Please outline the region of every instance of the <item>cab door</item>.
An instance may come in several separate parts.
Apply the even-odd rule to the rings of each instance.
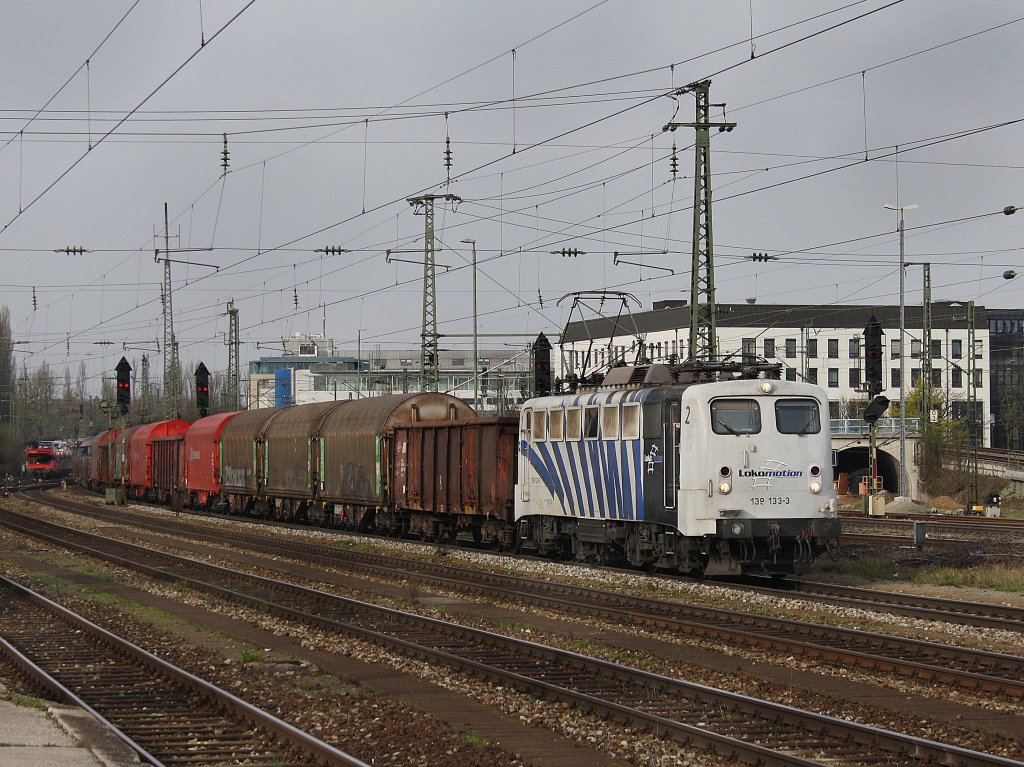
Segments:
[[[530,474],[529,448],[532,424],[534,413],[532,409],[525,409],[520,417],[519,446],[519,470],[520,500],[525,503],[530,502],[530,484],[529,480]]]
[[[664,402],[662,410],[663,418],[662,424],[664,452],[664,469],[663,478],[664,508],[674,510],[678,504],[679,472],[680,405],[679,399],[672,399]]]

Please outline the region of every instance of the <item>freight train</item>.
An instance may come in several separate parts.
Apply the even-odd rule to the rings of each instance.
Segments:
[[[47,440],[43,441],[33,441],[26,446],[23,472],[26,476],[40,478],[60,478],[70,476],[72,468],[72,457],[68,443],[62,440]]]
[[[766,572],[778,576],[796,572],[837,543],[840,532],[834,491],[826,392],[815,385],[779,380],[778,366],[694,363],[613,368],[602,381],[565,394],[526,400],[518,417],[481,418],[463,401],[440,393],[402,394],[210,415],[191,424],[177,420],[103,432],[84,445],[76,461],[82,483],[93,487],[119,487],[129,497],[226,512],[439,541],[457,541],[551,557],[711,575]]]

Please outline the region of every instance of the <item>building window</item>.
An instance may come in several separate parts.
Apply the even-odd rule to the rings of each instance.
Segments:
[[[931,371],[932,386],[937,388],[942,386],[942,373],[941,369],[937,368],[933,368]]]
[[[451,364],[454,368],[456,366],[460,367],[465,365],[465,358],[451,358]]]
[[[806,357],[811,358],[817,358],[818,354],[818,339],[814,338],[807,339],[806,353]]]
[[[963,343],[962,339],[953,339],[951,342],[951,359],[960,359],[964,356],[962,351]]]
[[[753,362],[756,355],[756,340],[753,338],[743,338],[741,344],[742,355],[744,363],[749,363]]]
[[[974,388],[982,388],[982,376],[983,370],[974,370]]]
[[[839,372],[838,368],[828,368],[828,388],[838,388],[839,384]]]
[[[818,370],[815,368],[808,368],[806,372],[806,382],[813,384],[818,384]]]
[[[894,368],[890,370],[891,374],[891,384],[890,388],[899,388],[901,384],[901,372],[899,368]]]
[[[937,359],[941,358],[942,354],[941,346],[942,344],[941,340],[931,340],[931,359]]]
[[[766,338],[763,342],[764,354],[765,359],[771,359],[775,357],[775,350],[774,339],[770,338]]]
[[[839,343],[838,339],[827,339],[827,354],[829,359],[837,359],[839,356]]]
[[[900,339],[892,339],[890,343],[890,359],[899,359],[902,354],[902,344]]]
[[[785,341],[785,354],[786,358],[792,359],[796,357],[796,338],[786,338]]]
[[[849,387],[856,390],[861,386],[861,369],[856,367],[849,369]]]
[[[910,347],[911,355],[911,359],[916,359],[920,358],[921,354],[921,341],[917,339],[911,339]]]
[[[976,360],[982,358],[983,346],[982,340],[978,339],[974,343],[974,356]]]
[[[796,368],[788,367],[785,372],[785,380],[790,381],[796,381]]]
[[[860,350],[861,346],[859,337],[854,337],[849,340],[849,359],[860,359]]]
[[[911,387],[916,387],[920,380],[920,369],[915,368],[911,370],[911,378],[910,383]]]
[[[958,366],[954,365],[951,371],[951,380],[950,384],[952,388],[962,388],[962,369]]]

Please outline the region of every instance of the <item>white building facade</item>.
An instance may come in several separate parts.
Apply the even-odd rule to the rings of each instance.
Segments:
[[[883,392],[892,402],[899,403],[902,361],[906,377],[905,388],[908,398],[920,380],[924,350],[921,307],[905,307],[905,343],[900,343],[899,306],[875,306],[718,304],[717,313],[718,357],[738,360],[762,358],[782,365],[782,378],[816,383],[828,391],[832,418],[857,418],[867,399],[864,371],[864,330],[873,316],[883,328]],[[662,362],[686,360],[690,313],[684,302],[656,302],[654,310],[625,317],[570,323],[562,337],[558,376],[562,379],[599,373],[618,363],[634,364],[639,360]],[[988,445],[990,410],[989,405],[990,355],[989,332],[984,307],[975,307],[973,334],[968,322],[969,306],[959,302],[936,302],[932,306],[930,357],[933,392],[941,392],[947,410],[940,417],[965,418],[972,397],[984,444]]]
[[[419,349],[385,350],[376,345],[353,349],[340,349],[323,336],[297,334],[294,338],[284,339],[282,353],[249,361],[248,392],[249,409],[359,398],[393,393],[422,391]],[[481,349],[475,362],[471,350],[440,350],[437,391],[449,393],[471,404],[482,414],[513,413],[528,395],[530,355],[528,350],[510,347]]]

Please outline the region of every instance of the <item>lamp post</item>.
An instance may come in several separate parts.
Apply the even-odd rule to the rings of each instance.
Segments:
[[[472,274],[473,318],[473,354],[474,408],[479,407],[478,396],[479,398],[479,380],[478,329],[477,294],[477,259],[476,240],[468,237],[461,240],[463,243],[472,245]]]
[[[906,497],[906,472],[905,468],[906,452],[906,368],[905,361],[906,357],[905,336],[905,259],[904,212],[918,208],[916,204],[901,206],[886,204],[884,208],[899,211],[899,244],[900,258],[899,269],[900,273],[899,286],[900,305],[899,310],[900,366],[900,428],[899,432],[900,456],[899,491],[899,497]]]

